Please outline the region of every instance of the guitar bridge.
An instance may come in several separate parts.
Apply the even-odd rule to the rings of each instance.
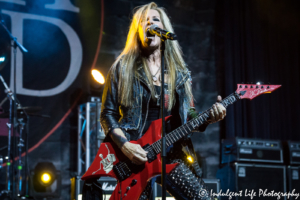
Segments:
[[[117,178],[120,182],[126,179],[130,176],[131,176],[132,173],[128,166],[125,162],[120,162],[115,165],[114,164],[113,170],[117,177]]]

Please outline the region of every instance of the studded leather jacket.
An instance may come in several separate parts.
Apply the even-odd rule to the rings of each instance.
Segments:
[[[119,103],[118,98],[118,73],[120,69],[120,62],[116,67],[115,73],[113,74],[109,71],[102,97],[102,102],[100,120],[101,125],[106,135],[114,128],[120,128],[124,131],[125,135],[128,140],[135,140],[139,139],[142,135],[143,130],[145,125],[149,109],[149,102],[151,97],[150,88],[146,80],[146,76],[142,66],[138,68],[138,72],[136,76],[140,76],[134,78],[133,89],[133,97],[134,101],[133,106],[129,108],[124,106]],[[184,84],[187,80],[191,82],[191,77],[189,71],[177,71],[176,88],[176,92],[179,98],[179,114],[181,119],[181,123],[184,124],[187,122],[189,110],[191,107],[189,102],[185,94],[185,89]],[[142,104],[146,103],[147,108],[146,112],[142,112]],[[206,124],[200,127],[200,131],[206,128]]]

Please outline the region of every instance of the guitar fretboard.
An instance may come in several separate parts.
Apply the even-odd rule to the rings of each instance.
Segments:
[[[196,128],[207,122],[210,116],[209,112],[212,107],[207,110],[201,113],[196,117],[190,120],[185,124],[174,130],[168,134],[167,133],[166,139],[166,143],[167,147],[171,145],[182,138],[190,133]],[[239,95],[235,92],[224,99],[220,102],[225,108],[232,104],[240,99]],[[160,139],[151,145],[157,155],[161,152],[161,139]]]

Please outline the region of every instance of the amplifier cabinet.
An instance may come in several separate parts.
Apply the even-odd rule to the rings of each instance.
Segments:
[[[257,139],[237,138],[239,137],[232,139],[228,139],[222,140],[222,164],[233,162],[239,162],[241,161],[254,163],[252,162],[275,163],[283,163],[283,150],[282,145],[280,140],[267,140]]]
[[[287,169],[288,186],[288,191],[293,192],[294,189],[295,193],[299,193],[300,191],[300,166],[288,166]],[[289,199],[294,200],[297,198],[294,196],[293,196]]]
[[[109,199],[117,184],[117,180],[113,178],[107,177],[102,177],[96,181],[101,185],[102,192],[103,194],[102,199]],[[84,181],[81,180],[81,176],[77,176],[72,178],[71,179],[71,200],[82,200],[82,190],[84,182]]]
[[[249,196],[246,196],[246,189],[248,194],[252,190],[257,193],[255,199],[266,199],[264,198],[273,199],[277,199],[277,196],[272,197],[266,196],[274,190],[274,192],[281,192],[286,193],[286,167],[280,165],[274,166],[276,165],[266,165],[246,164],[236,163],[235,166],[236,178],[235,176],[236,182],[236,191],[243,191],[242,197],[237,197],[237,199],[249,199]],[[267,191],[265,196],[264,194],[259,195],[261,191]],[[286,199],[286,197],[281,197],[280,199]]]
[[[300,142],[296,142],[288,141],[288,145],[289,159],[289,164],[292,165],[300,165]]]
[[[205,183],[206,188],[211,195],[213,193],[218,194],[220,190],[220,180],[218,179],[203,179],[203,180]],[[219,200],[220,198],[220,196],[214,196],[213,199],[217,199]]]
[[[231,192],[240,194],[239,195],[233,196],[232,199],[245,200],[251,199],[251,195],[255,200],[260,199],[265,199],[276,200],[278,196],[270,196],[273,190],[276,193],[286,193],[287,189],[286,184],[286,167],[282,165],[277,165],[238,163],[231,163],[224,166],[217,171],[217,176],[220,180],[221,186],[221,193]],[[228,196],[225,195],[220,198],[223,200],[228,200]],[[280,200],[286,200],[286,196],[281,196]]]

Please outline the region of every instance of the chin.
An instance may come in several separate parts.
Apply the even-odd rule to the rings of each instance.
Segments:
[[[148,45],[149,47],[154,48],[158,48],[160,45],[160,39],[154,39],[156,40],[152,40]]]
[[[143,46],[145,47],[143,48],[149,49],[153,49],[151,50],[159,48],[160,44],[161,43],[160,38],[156,37],[158,38],[145,38]]]

